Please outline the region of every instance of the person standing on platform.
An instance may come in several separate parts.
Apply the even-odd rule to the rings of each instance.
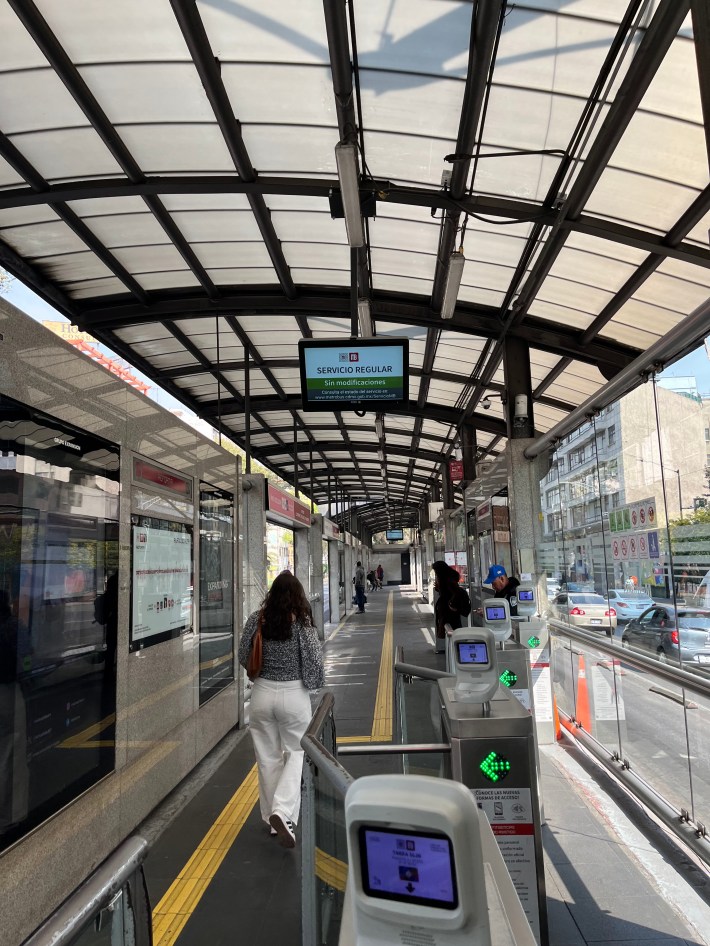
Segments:
[[[459,573],[443,561],[436,561],[431,565],[435,575],[435,590],[439,593],[434,607],[435,619],[435,653],[444,652],[445,646],[445,625],[450,625],[454,630],[463,626],[463,619],[471,613],[471,605],[469,597],[465,589],[459,585],[460,578]]]
[[[491,586],[494,590],[494,598],[506,598],[509,603],[511,617],[517,617],[517,590],[520,583],[518,579],[508,576],[504,567],[498,563],[490,566],[487,576],[483,583]]]
[[[376,575],[379,589],[383,587],[384,572],[381,562],[376,569]]]
[[[364,613],[365,609],[365,572],[361,562],[359,560],[356,564],[355,576],[354,576],[353,580],[355,591],[356,601],[359,613]]]
[[[262,639],[262,667],[253,685],[250,710],[250,730],[257,762],[261,817],[284,847],[293,848],[296,842],[294,827],[298,821],[301,799],[301,779],[304,754],[300,742],[312,718],[309,690],[319,689],[324,683],[323,658],[309,603],[301,583],[286,570],[276,577],[260,609],[249,616],[240,641],[238,653],[239,663],[246,669],[254,636],[260,626]]]

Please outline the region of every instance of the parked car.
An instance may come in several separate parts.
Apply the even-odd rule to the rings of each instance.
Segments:
[[[617,619],[619,623],[624,623],[632,619],[639,617],[650,607],[654,606],[654,601],[646,592],[623,589],[611,589],[608,593],[609,600],[617,613]]]
[[[710,650],[710,610],[682,607],[675,608],[671,605],[658,604],[646,610],[640,617],[627,622],[622,635],[622,645],[643,650],[663,661],[682,661],[701,662],[694,659],[702,651]]]
[[[554,598],[560,591],[560,582],[554,579],[549,578],[546,579],[548,600]]]
[[[605,631],[611,637],[617,625],[617,612],[604,597],[595,593],[583,592],[575,593],[559,593],[550,604],[550,616],[573,626],[589,630]]]

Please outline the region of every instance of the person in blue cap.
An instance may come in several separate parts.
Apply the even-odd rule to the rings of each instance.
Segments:
[[[504,567],[498,564],[492,564],[483,583],[491,586],[494,591],[494,597],[499,598],[506,598],[509,603],[511,616],[517,616],[517,589],[520,583],[518,579],[508,576]]]

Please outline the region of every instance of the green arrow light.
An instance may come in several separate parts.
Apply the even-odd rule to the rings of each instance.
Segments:
[[[540,644],[540,640],[537,636],[532,636],[528,639],[528,643],[531,648],[535,648],[539,646]]]
[[[510,670],[506,668],[500,676],[500,681],[504,686],[509,687],[513,687],[517,682],[518,678],[516,674]]]
[[[486,779],[494,783],[503,780],[510,772],[511,766],[509,761],[492,750],[480,765],[480,769]]]

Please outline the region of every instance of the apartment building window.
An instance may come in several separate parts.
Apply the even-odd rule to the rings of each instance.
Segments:
[[[705,430],[705,439],[706,443],[710,441],[710,427],[706,427]]]
[[[616,443],[616,428],[615,423],[608,428],[608,441],[609,447]]]
[[[612,495],[612,508],[617,509],[620,505],[620,496],[618,492]]]

